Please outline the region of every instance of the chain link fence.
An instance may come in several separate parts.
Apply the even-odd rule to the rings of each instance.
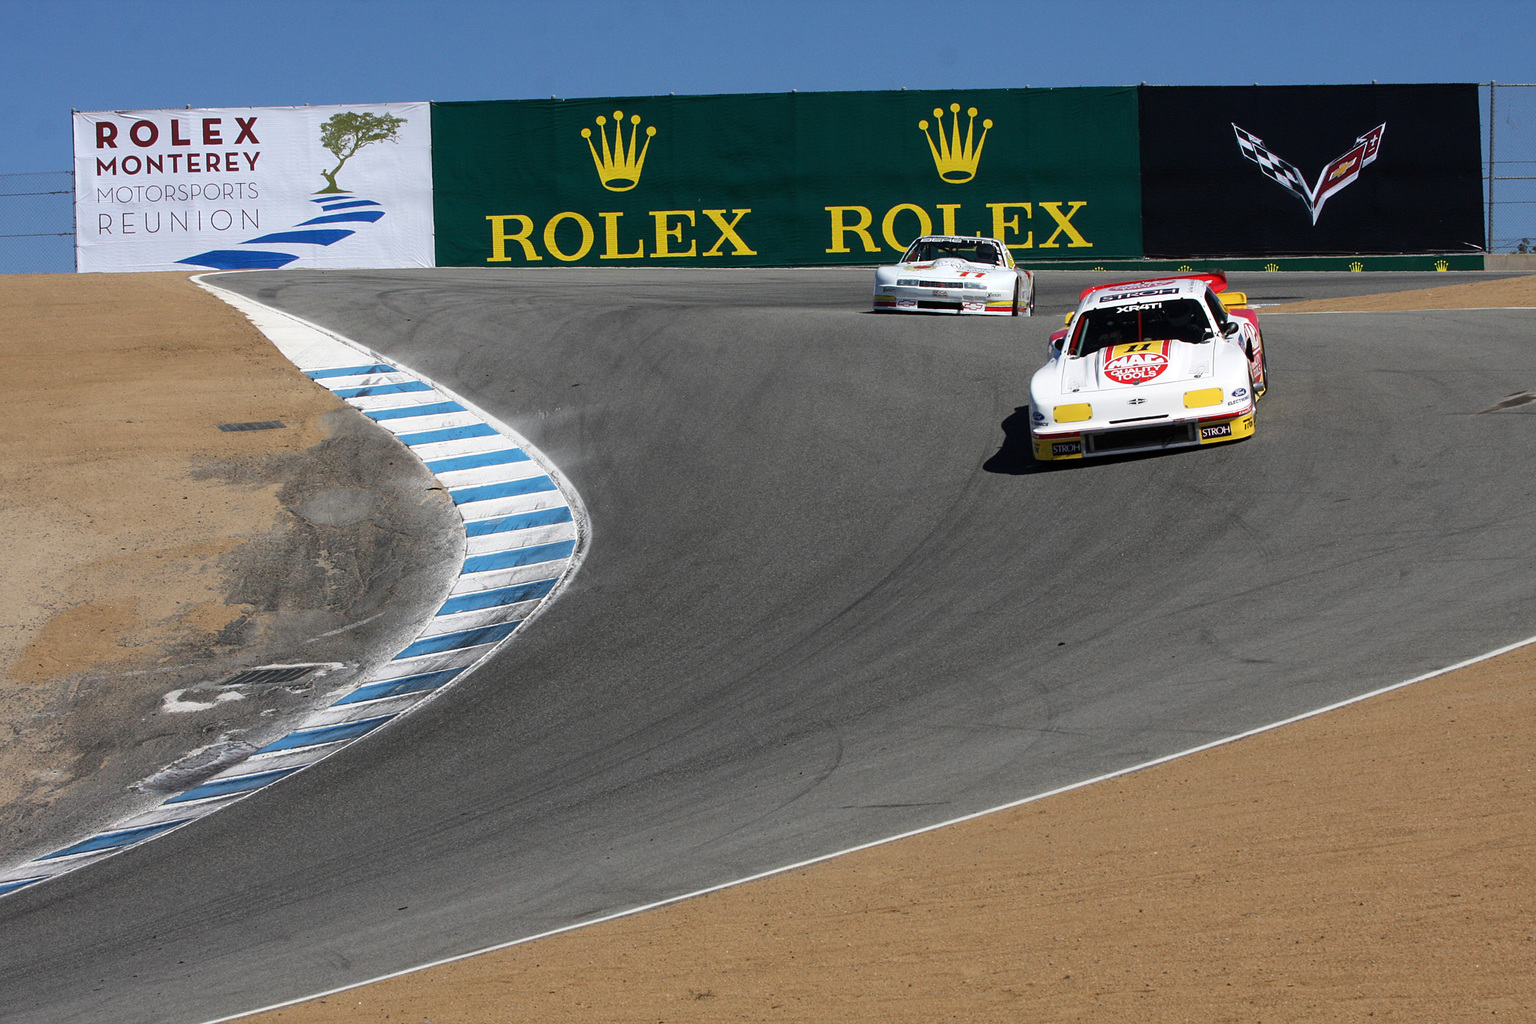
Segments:
[[[1483,126],[1483,183],[1488,251],[1495,253],[1536,253],[1536,84],[1494,83],[1481,86]],[[71,272],[75,269],[73,235],[73,175],[70,171],[0,174],[0,273]]]
[[[1536,253],[1536,84],[1507,84],[1494,82],[1482,87],[1484,138],[1484,193],[1488,250],[1494,253]]]
[[[0,273],[72,272],[75,268],[72,171],[0,174]]]

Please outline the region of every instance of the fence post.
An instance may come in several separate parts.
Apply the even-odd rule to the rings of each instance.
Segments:
[[[1494,158],[1495,146],[1495,129],[1496,121],[1495,106],[1496,82],[1490,79],[1489,88],[1490,103],[1488,164],[1487,199],[1487,229],[1485,243],[1485,253],[1492,253],[1494,244],[1494,196],[1495,168]]]

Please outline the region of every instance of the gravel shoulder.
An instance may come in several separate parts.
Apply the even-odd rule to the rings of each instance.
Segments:
[[[1264,315],[1279,313],[1353,312],[1392,312],[1480,308],[1536,308],[1536,274],[1513,277],[1371,295],[1340,297],[1279,304],[1267,308]]]

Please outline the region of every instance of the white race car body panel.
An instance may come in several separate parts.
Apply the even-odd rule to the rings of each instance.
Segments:
[[[1254,430],[1254,404],[1265,388],[1262,343],[1254,311],[1244,308],[1227,309],[1207,285],[1222,279],[1204,276],[1132,283],[1087,290],[1072,320],[1072,328],[1053,337],[1050,359],[1031,380],[1031,429],[1036,458],[1048,460],[1216,443],[1248,437]]]
[[[1032,273],[1016,266],[1006,246],[994,239],[959,236],[930,236],[914,240],[899,264],[876,268],[873,304],[875,311],[951,313],[955,314],[1030,315],[1034,307],[1034,282]]]

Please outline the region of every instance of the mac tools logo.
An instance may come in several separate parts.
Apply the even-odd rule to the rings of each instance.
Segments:
[[[1126,345],[1117,345],[1105,351],[1107,356],[1103,370],[1104,375],[1117,383],[1133,385],[1151,380],[1159,376],[1168,369],[1169,363],[1168,355],[1169,343],[1138,342]]]
[[[1315,226],[1326,200],[1355,181],[1364,167],[1376,159],[1385,129],[1384,123],[1357,139],[1353,148],[1324,167],[1314,185],[1309,187],[1301,171],[1295,166],[1272,153],[1260,138],[1233,123],[1239,148],[1244,157],[1256,163],[1264,175],[1277,182],[1297,196],[1307,208]]]

